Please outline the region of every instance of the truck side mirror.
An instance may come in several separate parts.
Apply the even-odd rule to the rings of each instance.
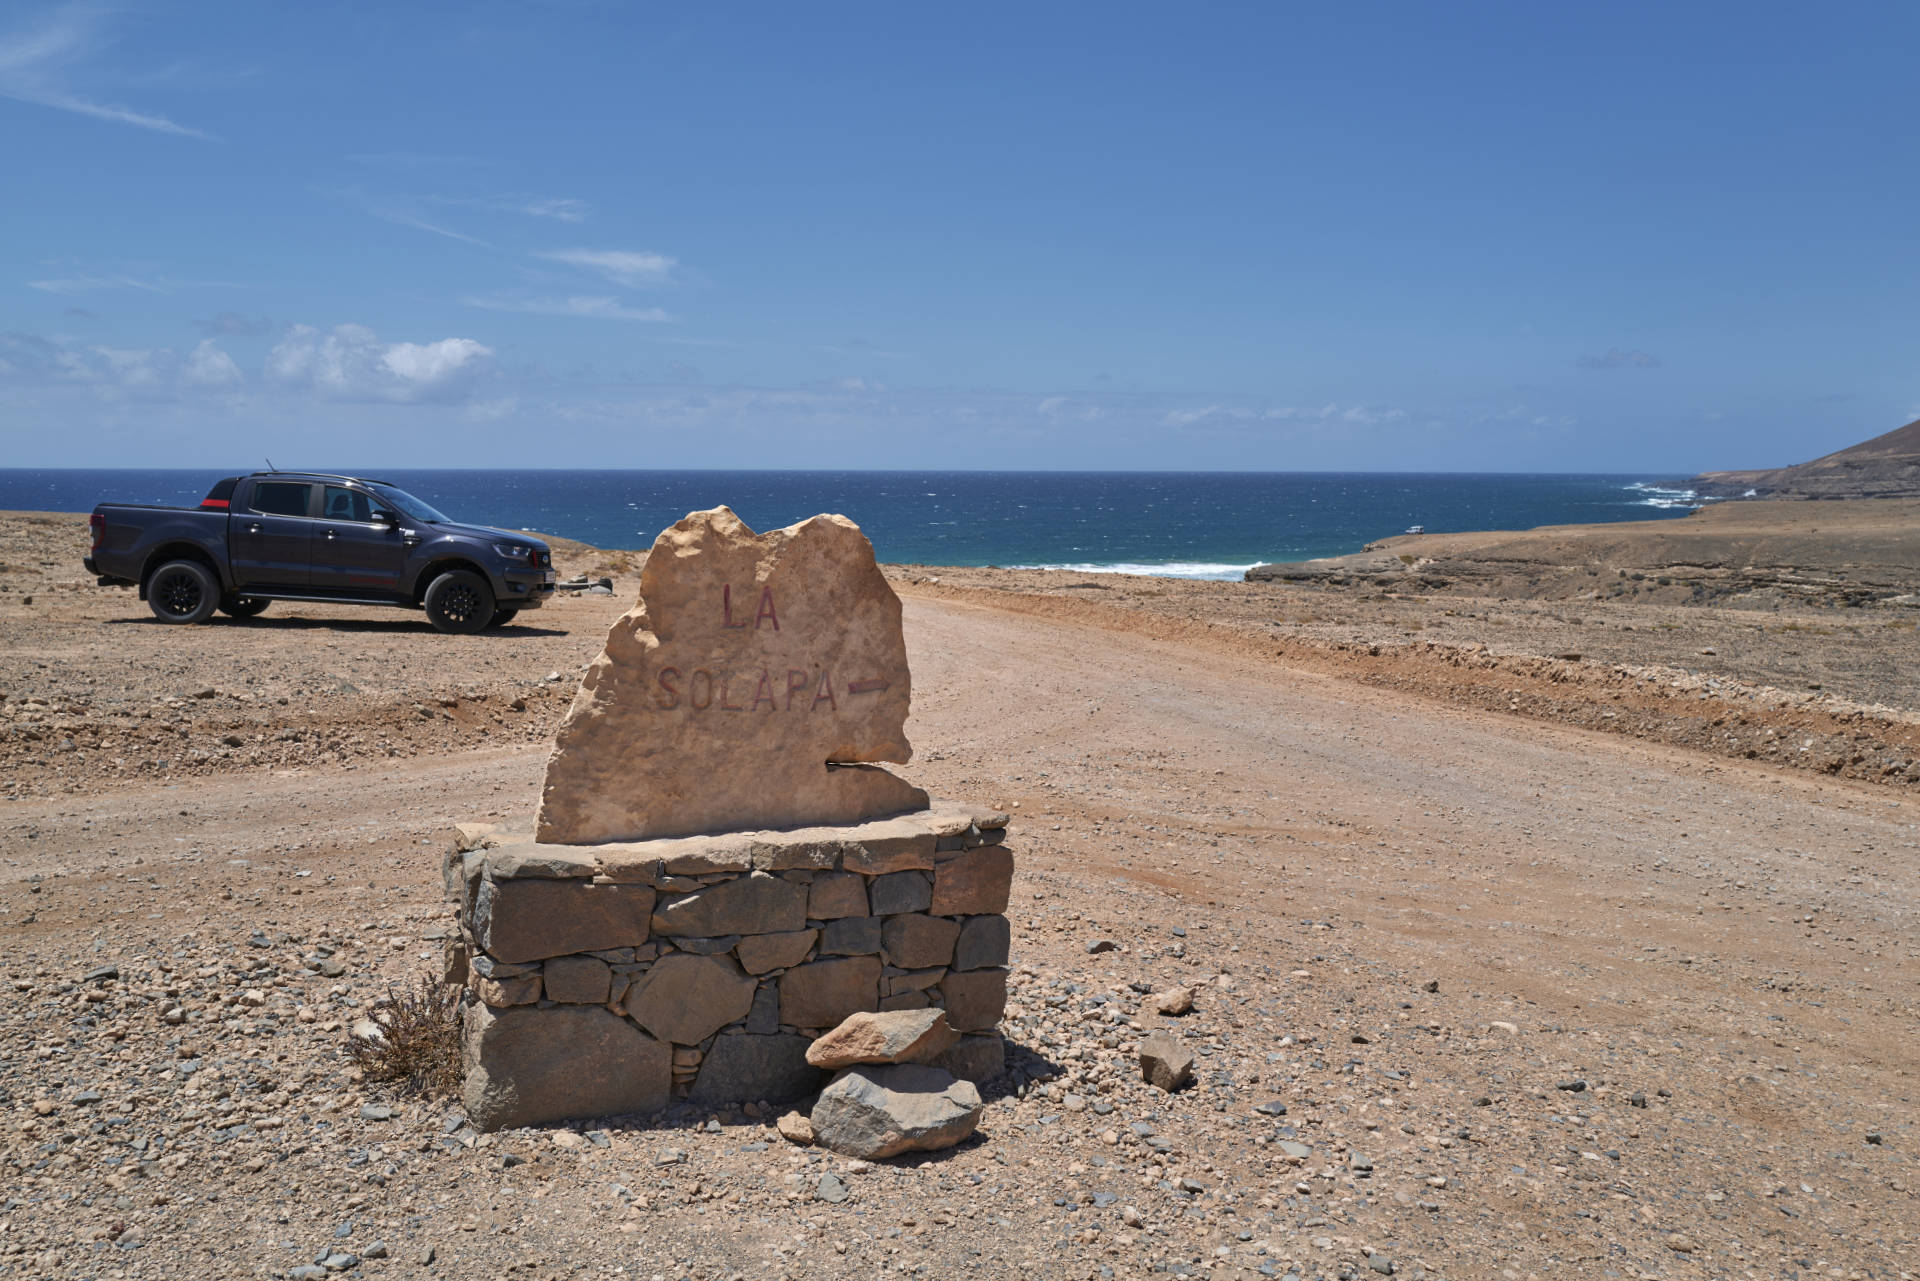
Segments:
[[[391,511],[376,508],[372,510],[370,518],[373,523],[392,525],[396,523],[396,517]]]

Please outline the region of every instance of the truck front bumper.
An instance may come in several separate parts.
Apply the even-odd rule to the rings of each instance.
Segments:
[[[498,595],[497,605],[501,608],[528,609],[540,607],[551,598],[555,590],[555,574],[551,569],[543,570],[511,570],[504,572],[502,576],[506,590]]]

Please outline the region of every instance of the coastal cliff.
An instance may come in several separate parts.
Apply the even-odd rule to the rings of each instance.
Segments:
[[[1689,482],[1700,497],[1735,498],[1746,497],[1800,499],[1899,498],[1920,497],[1920,418],[1880,436],[1802,464],[1776,469],[1707,472]]]

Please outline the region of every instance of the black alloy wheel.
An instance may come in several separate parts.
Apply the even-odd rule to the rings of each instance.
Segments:
[[[495,610],[488,625],[492,628],[504,627],[512,623],[519,612],[518,607],[503,607]]]
[[[149,579],[147,594],[149,606],[156,617],[169,624],[191,624],[203,622],[212,615],[219,602],[218,586],[207,567],[193,561],[175,561],[161,565]]]
[[[426,593],[424,603],[429,620],[436,629],[449,634],[471,634],[480,632],[489,625],[495,610],[494,596],[487,581],[478,574],[464,570],[455,570],[442,574],[433,581]]]

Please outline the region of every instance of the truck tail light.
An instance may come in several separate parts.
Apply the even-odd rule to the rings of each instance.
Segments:
[[[92,552],[98,552],[102,547],[106,525],[106,519],[103,513],[95,512],[90,515],[89,523],[92,542],[91,547]]]

